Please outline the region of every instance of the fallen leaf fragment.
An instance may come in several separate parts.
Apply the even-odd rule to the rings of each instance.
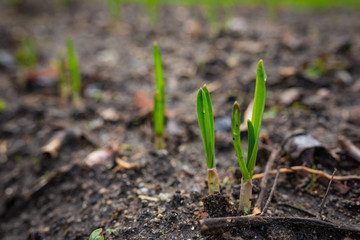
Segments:
[[[152,197],[144,195],[139,195],[138,197],[142,200],[146,200],[156,202],[160,201],[159,200],[159,199],[155,197]]]
[[[122,172],[126,170],[133,169],[137,169],[141,168],[141,165],[133,163],[129,163],[125,161],[120,158],[116,158],[115,163],[116,161],[116,170]]]
[[[140,117],[144,117],[147,115],[152,113],[154,104],[152,99],[150,99],[148,95],[143,92],[137,92],[134,97],[134,102],[136,106],[139,110],[138,116]],[[165,116],[169,118],[173,118],[174,116],[174,115],[170,110],[166,109],[165,110]]]
[[[153,100],[148,97],[144,92],[137,92],[134,98],[134,102],[136,106],[139,110],[139,116],[142,117],[143,117],[152,112],[153,108]]]
[[[85,161],[86,165],[90,167],[93,167],[94,165],[101,164],[106,160],[111,158],[114,154],[114,151],[109,147],[105,147],[92,152],[86,157],[84,161]]]
[[[114,108],[110,107],[100,111],[99,114],[104,120],[112,122],[116,122],[120,120],[120,115]]]

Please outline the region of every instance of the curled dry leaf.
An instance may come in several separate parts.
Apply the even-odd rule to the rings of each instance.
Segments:
[[[85,159],[85,164],[90,167],[95,166],[93,165],[101,164],[106,160],[112,158],[114,154],[114,151],[109,147],[104,147],[106,148],[102,148],[90,153]]]
[[[152,112],[153,108],[153,100],[148,97],[144,92],[137,92],[134,98],[134,102],[139,111],[138,115],[141,117],[143,117]]]
[[[41,148],[42,153],[48,155],[52,158],[56,158],[59,154],[60,149],[63,145],[68,144],[75,140],[79,139],[80,137],[84,137],[87,141],[93,145],[96,145],[95,141],[93,141],[93,138],[87,133],[76,127],[75,127],[59,131],[55,133],[53,137]]]
[[[48,154],[51,158],[55,158],[57,157],[59,153],[58,152],[64,140],[66,133],[65,131],[61,131],[57,133],[48,141],[48,142],[46,145],[41,148],[42,153],[44,154]]]
[[[122,172],[126,170],[133,169],[137,169],[141,168],[141,165],[133,163],[128,163],[127,161],[123,160],[120,158],[116,158],[115,163],[116,161],[116,170]]]

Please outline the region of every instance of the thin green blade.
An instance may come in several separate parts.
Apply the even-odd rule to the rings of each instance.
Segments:
[[[260,60],[257,67],[256,84],[255,92],[253,109],[252,116],[252,120],[251,120],[254,127],[254,131],[256,138],[258,138],[260,130],[263,112],[264,112],[265,100],[266,91],[265,84],[266,78],[266,74],[262,60]]]
[[[263,114],[265,105],[266,88],[265,86],[266,78],[266,74],[262,60],[260,60],[257,67],[256,84],[254,100],[254,103],[252,115],[252,121],[251,121],[254,128],[254,133],[255,139],[254,146],[251,153],[251,157],[249,161],[247,163],[247,167],[251,177],[252,177],[254,170],[256,162],[258,144],[261,124]]]
[[[243,155],[243,151],[241,147],[240,128],[240,108],[237,102],[235,102],[233,106],[232,113],[232,131],[234,146],[236,154],[243,177],[246,180],[250,179],[250,177],[246,167],[245,162]]]
[[[74,45],[73,40],[70,38],[68,38],[67,43],[68,57],[68,61],[71,79],[73,92],[77,94],[80,94],[81,84],[79,68]]]
[[[163,136],[164,128],[164,119],[162,109],[161,107],[162,105],[160,93],[161,92],[157,91],[156,92],[154,96],[154,106],[153,115],[154,129],[156,136]]]
[[[248,151],[246,165],[248,171],[249,171],[250,176],[251,174],[249,170],[250,162],[251,162],[251,158],[255,144],[256,138],[255,140],[254,128],[251,121],[249,120],[247,120],[248,132]]]
[[[75,105],[80,104],[81,102],[81,79],[78,62],[75,51],[73,40],[70,38],[67,39],[68,60],[69,69],[71,82],[72,90],[72,100]]]
[[[198,118],[199,126],[201,130],[203,141],[205,156],[207,164],[208,169],[216,168],[215,161],[215,147],[214,142],[215,144],[214,133],[214,121],[211,102],[210,95],[205,84],[204,87],[199,89],[197,97],[197,114]]]
[[[165,82],[162,63],[160,50],[159,49],[156,43],[154,45],[154,60],[156,79],[156,93],[154,97],[154,110],[153,114],[154,128],[155,133],[158,137],[163,135],[165,119]]]

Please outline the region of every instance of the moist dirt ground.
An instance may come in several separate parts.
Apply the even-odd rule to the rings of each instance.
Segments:
[[[280,11],[277,17],[270,17],[266,9],[237,8],[226,29],[220,30],[207,25],[204,9],[169,6],[161,7],[159,24],[150,23],[145,10],[137,6],[125,6],[120,21],[112,21],[105,6],[102,2],[79,1],[64,7],[55,7],[47,1],[24,1],[24,5],[13,7],[0,2],[0,97],[6,101],[7,108],[0,115],[0,238],[12,240],[37,239],[87,239],[92,231],[101,227],[106,239],[360,239],[360,231],[346,231],[309,224],[295,226],[287,223],[261,224],[250,223],[208,235],[201,235],[200,219],[241,215],[236,209],[241,175],[233,146],[231,132],[231,108],[236,99],[240,104],[242,116],[253,98],[257,61],[263,59],[267,73],[267,99],[261,133],[261,141],[255,173],[262,173],[272,151],[278,146],[283,149],[272,168],[298,166],[305,166],[331,174],[336,167],[336,176],[360,175],[360,163],[339,140],[340,136],[360,147],[360,14],[355,11],[331,10],[306,12],[287,10]],[[312,174],[297,172],[280,174],[276,190],[264,216],[316,218],[328,185],[328,180]],[[216,139],[216,161],[222,188],[221,195],[208,196],[206,167],[202,140],[195,109],[197,91],[205,82],[210,90],[215,117]],[[346,181],[333,181],[322,212],[322,219],[340,227],[349,226],[356,228],[360,223],[360,181],[351,179]],[[77,106],[60,99],[55,64],[58,55],[65,52],[66,38],[73,37],[80,63],[82,79],[82,104]],[[156,40],[162,53],[166,82],[166,151],[155,151],[151,115],[154,78],[152,47]],[[37,69],[25,69],[14,62],[14,54],[24,36],[29,36],[36,41],[39,62]],[[284,146],[300,132],[307,140],[290,147]],[[254,180],[253,205],[261,191],[260,180]],[[274,180],[271,174],[266,193],[267,197]],[[247,134],[245,129],[242,133],[243,145],[246,149]]]

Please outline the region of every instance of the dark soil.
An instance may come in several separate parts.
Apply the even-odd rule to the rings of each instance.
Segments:
[[[29,5],[16,8],[0,3],[0,97],[6,101],[8,109],[0,114],[0,238],[13,240],[34,239],[87,239],[92,231],[98,228],[115,229],[114,233],[104,232],[105,239],[338,239],[353,238],[333,230],[310,226],[296,228],[279,224],[236,228],[219,235],[205,236],[200,235],[199,219],[236,215],[237,194],[240,178],[234,151],[229,123],[234,99],[241,103],[242,115],[253,97],[256,63],[263,58],[267,72],[267,97],[256,173],[263,172],[272,148],[298,130],[306,132],[321,143],[323,151],[311,151],[294,160],[286,154],[276,160],[276,166],[306,165],[331,174],[336,166],[338,175],[360,175],[360,163],[343,152],[337,139],[341,134],[360,147],[360,16],[358,12],[346,11],[302,12],[282,11],[276,21],[271,21],[265,9],[237,9],[238,28],[231,27],[217,34],[209,33],[202,10],[166,6],[161,11],[161,22],[155,31],[140,7],[128,6],[124,9],[121,23],[112,22],[104,4],[100,2],[79,1],[69,7],[56,8],[47,2],[26,1]],[[56,79],[39,77],[39,69],[33,78],[27,71],[4,58],[4,52],[12,57],[21,39],[31,35],[39,45],[39,68],[47,72],[54,63],[58,54],[65,51],[66,37],[72,36],[79,56],[83,81],[83,105],[79,107],[64,103],[59,97]],[[311,186],[312,174],[281,174],[275,194],[265,216],[315,218],[329,182],[319,178]],[[196,91],[205,83],[210,87],[216,125],[216,155],[217,167],[222,184],[222,195],[207,196],[206,167],[201,136],[196,117],[195,102]],[[162,52],[165,71],[168,116],[166,130],[167,151],[153,152],[152,114],[146,110],[146,102],[136,102],[133,97],[140,92],[151,97],[154,92],[152,45],[154,41],[158,42]],[[360,181],[349,180],[331,188],[323,213],[325,219],[339,225],[360,225]],[[62,143],[58,153],[45,153],[41,150],[53,136],[61,137]],[[321,62],[323,68],[321,73],[314,77],[311,67],[315,61]],[[261,190],[255,186],[253,194],[253,204]],[[102,151],[94,158],[86,157],[98,149]],[[140,112],[137,105],[142,105],[146,111]],[[242,135],[246,147],[246,131]]]

